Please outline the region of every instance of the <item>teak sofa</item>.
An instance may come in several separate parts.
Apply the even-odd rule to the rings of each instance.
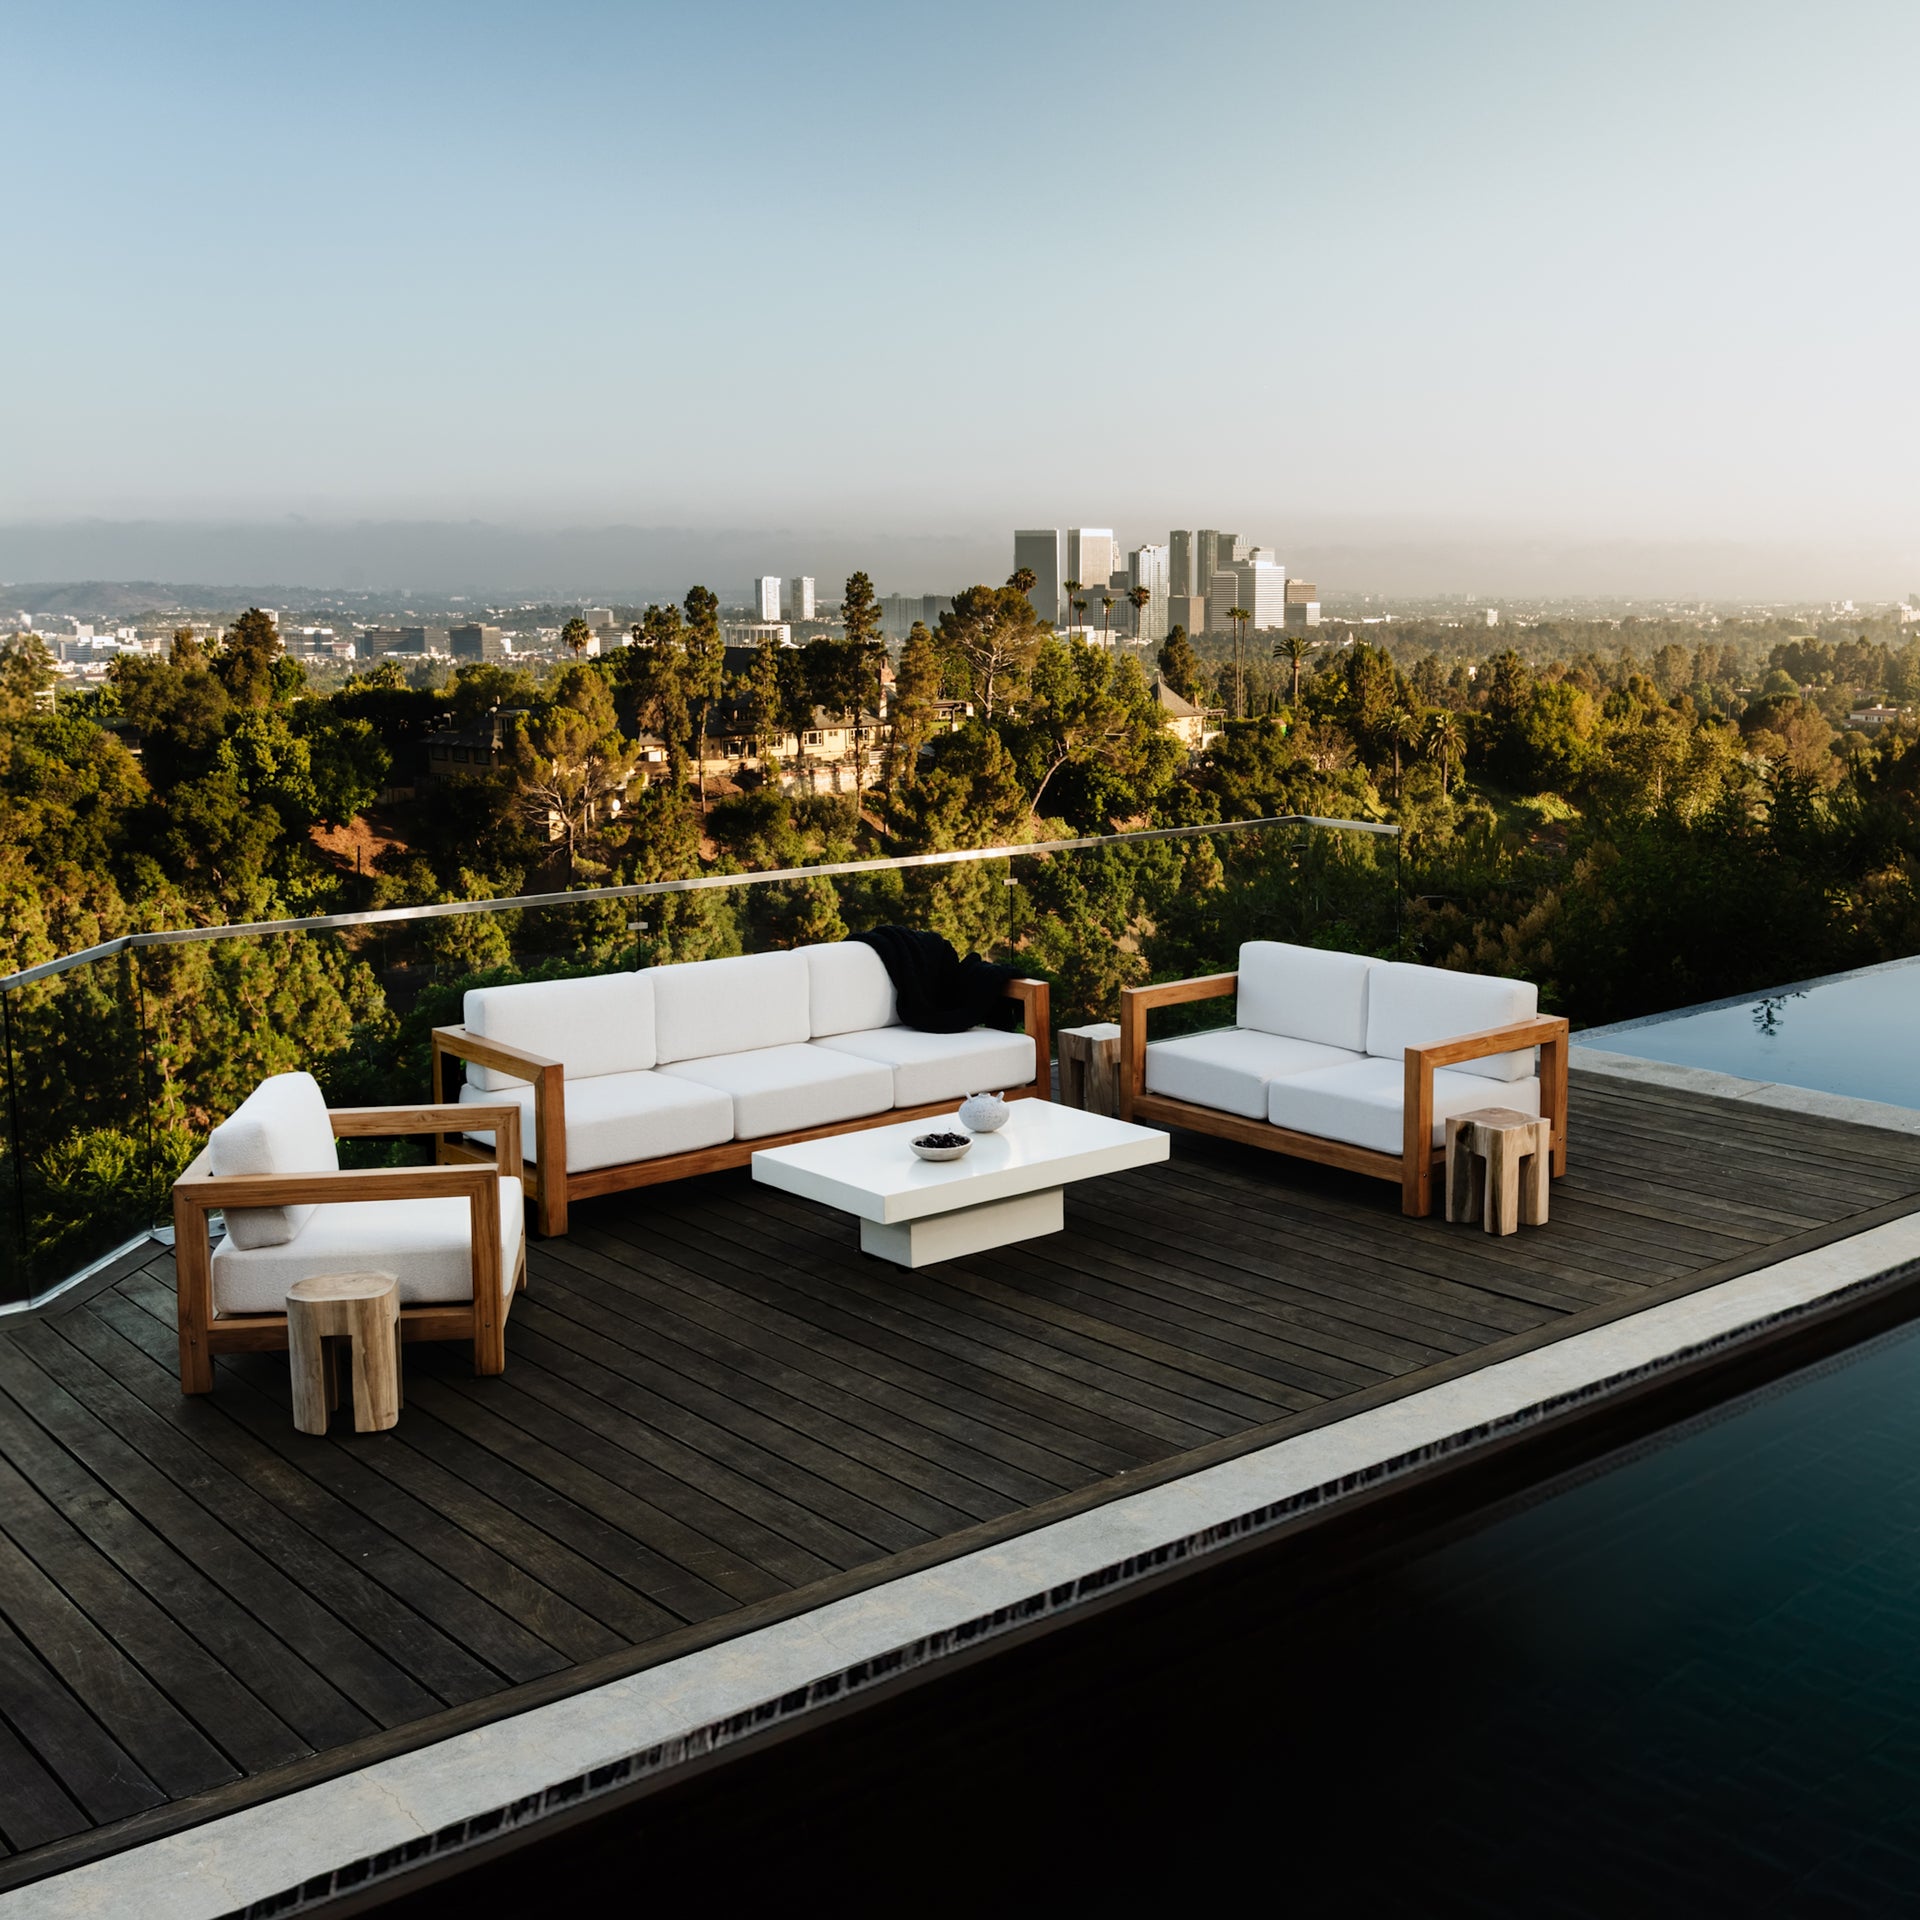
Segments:
[[[512,1101],[521,1117],[528,1187],[542,1235],[563,1235],[573,1201],[747,1163],[755,1150],[943,1112],[972,1091],[1003,1091],[1010,1097],[1046,1097],[1050,1068],[1049,992],[1043,980],[1014,980],[1006,990],[1023,1008],[1024,1031],[923,1032],[900,1025],[890,978],[876,952],[860,942],[846,942],[602,975],[469,990],[462,1025],[433,1031],[433,1097],[437,1107],[452,1101],[446,1064],[464,1061],[467,1128],[436,1146],[443,1165],[487,1158],[479,1111]]]
[[[1215,1135],[1397,1182],[1405,1214],[1422,1217],[1431,1211],[1446,1117],[1482,1106],[1502,1106],[1545,1117],[1553,1124],[1553,1174],[1565,1172],[1568,1021],[1537,1015],[1537,989],[1530,983],[1266,942],[1241,947],[1237,972],[1123,991],[1121,1018],[1121,1110],[1124,1118]],[[1236,996],[1236,1026],[1154,1043],[1146,1037],[1151,1009],[1228,996]]]
[[[519,1109],[515,1106],[327,1109],[318,1082],[303,1072],[265,1080],[218,1128],[173,1188],[180,1372],[184,1393],[210,1393],[216,1353],[287,1348],[286,1293],[301,1278],[380,1269],[399,1279],[403,1340],[471,1340],[476,1374],[499,1374],[505,1367],[505,1321],[514,1296],[525,1284],[524,1208],[520,1178]],[[466,1165],[343,1170],[338,1165],[336,1138],[428,1134],[481,1117],[494,1127],[498,1148]],[[227,1237],[211,1252],[208,1214],[223,1209]]]

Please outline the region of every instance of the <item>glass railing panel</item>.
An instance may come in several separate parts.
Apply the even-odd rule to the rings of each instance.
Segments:
[[[148,1059],[131,956],[120,952],[14,988],[6,994],[8,1155],[7,1294],[14,1300],[30,1298],[144,1232],[152,1223],[158,1180],[148,1098]]]

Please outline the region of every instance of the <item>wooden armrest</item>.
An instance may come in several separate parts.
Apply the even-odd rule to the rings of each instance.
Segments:
[[[535,1081],[543,1070],[560,1067],[561,1063],[519,1048],[474,1034],[462,1025],[432,1029],[432,1044],[435,1055],[451,1055],[521,1080]]]
[[[441,1105],[374,1107],[329,1109],[329,1118],[336,1137],[406,1136],[447,1131],[487,1130],[485,1125],[474,1127],[475,1113],[519,1112],[517,1107],[486,1107],[449,1103]]]
[[[329,1117],[336,1137],[372,1137],[428,1134],[494,1132],[495,1159],[498,1172],[524,1179],[524,1160],[521,1136],[522,1111],[517,1104],[445,1103],[415,1107],[382,1107],[329,1110]]]
[[[1405,1050],[1408,1062],[1418,1062],[1423,1070],[1437,1069],[1455,1063],[1567,1040],[1570,1025],[1566,1018],[1552,1016],[1540,1016],[1509,1025]]]
[[[433,1166],[240,1176],[183,1175],[174,1188],[175,1197],[198,1209],[288,1206],[443,1197],[477,1198],[499,1177],[495,1169],[483,1165]]]
[[[1022,1005],[1022,1029],[1034,1041],[1036,1061],[1035,1084],[1044,1098],[1051,1084],[1052,1033],[1051,1028],[1050,983],[1030,976],[1009,980],[1004,990],[1005,995]]]
[[[1192,1002],[1231,995],[1237,991],[1237,971],[1183,980],[1122,989],[1122,1008],[1130,1006],[1144,1012],[1155,1007]]]

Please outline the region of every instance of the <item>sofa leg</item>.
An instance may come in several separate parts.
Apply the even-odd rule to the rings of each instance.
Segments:
[[[213,1390],[214,1382],[212,1357],[206,1346],[204,1336],[199,1329],[182,1325],[179,1332],[179,1349],[181,1389],[185,1395],[208,1394]]]
[[[1430,1155],[1415,1163],[1411,1162],[1403,1163],[1402,1184],[1402,1212],[1406,1217],[1425,1218],[1432,1212],[1432,1172]]]

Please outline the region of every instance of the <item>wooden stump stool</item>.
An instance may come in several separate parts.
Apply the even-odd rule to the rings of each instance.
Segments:
[[[1116,1118],[1119,1111],[1120,1027],[1113,1023],[1097,1023],[1079,1028],[1060,1030],[1056,1037],[1059,1066],[1061,1104]]]
[[[1520,1224],[1543,1225],[1548,1221],[1552,1122],[1511,1109],[1488,1108],[1453,1116],[1446,1124],[1445,1215],[1448,1222],[1484,1219],[1485,1231],[1498,1235],[1512,1234]]]
[[[338,1357],[341,1344],[350,1346],[354,1424],[359,1432],[384,1430],[397,1424],[401,1402],[399,1289],[395,1276],[381,1272],[354,1272],[305,1278],[289,1288],[286,1300],[294,1421],[298,1431],[323,1435],[328,1431],[329,1414],[339,1403]]]

